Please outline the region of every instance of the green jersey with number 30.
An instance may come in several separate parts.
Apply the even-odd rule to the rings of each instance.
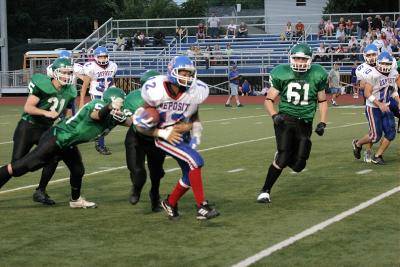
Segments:
[[[270,79],[271,86],[278,90],[280,94],[279,112],[298,118],[300,118],[307,122],[312,122],[317,106],[318,92],[327,89],[327,83],[328,75],[325,69],[320,64],[312,64],[310,69],[306,72],[302,73],[293,71],[289,64],[282,64],[271,70]]]
[[[68,119],[62,121],[53,127],[53,132],[56,137],[56,141],[58,145],[62,148],[83,143],[88,142],[97,138],[103,136],[107,134],[115,127],[116,127],[118,122],[109,116],[110,117],[106,119],[101,121],[90,118],[93,111],[102,109],[106,105],[107,105],[104,101],[95,99],[85,105],[72,117]]]
[[[29,92],[30,95],[34,95],[40,99],[38,104],[36,106],[40,109],[62,113],[66,108],[69,103],[74,100],[77,95],[77,91],[74,85],[68,85],[64,86],[59,90],[56,89],[48,76],[41,74],[34,74],[28,86]],[[44,117],[46,116],[32,115],[25,112],[22,115],[22,119],[30,122],[34,124],[38,124],[46,126],[51,126],[55,119]]]

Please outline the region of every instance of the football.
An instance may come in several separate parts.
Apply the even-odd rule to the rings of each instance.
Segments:
[[[159,112],[155,109],[157,108],[151,107],[146,107],[143,114],[144,118],[149,119],[147,118],[152,118],[150,122],[156,124],[160,121],[160,117]]]

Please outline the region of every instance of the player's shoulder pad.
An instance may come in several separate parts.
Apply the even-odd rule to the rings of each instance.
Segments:
[[[141,90],[142,92],[141,94],[145,101],[148,102],[156,102],[161,101],[163,97],[165,92],[164,83],[168,81],[168,80],[167,76],[163,75],[157,75],[159,76],[155,76],[148,80],[144,83]]]
[[[196,79],[195,83],[190,87],[189,92],[195,96],[195,98],[194,98],[197,104],[199,104],[201,103],[208,97],[209,93],[209,88],[207,84],[200,80]]]
[[[46,75],[42,74],[34,74],[31,79],[31,81],[37,88],[39,90],[47,94],[51,94],[56,92],[56,90],[53,85],[51,81],[51,78]]]
[[[316,63],[312,64],[310,70],[308,71],[312,71],[313,74],[318,77],[327,77],[328,75],[327,71],[326,70],[322,65],[318,64],[314,64]]]
[[[109,61],[109,63],[108,68],[117,69],[118,67],[116,63],[111,61]]]
[[[99,99],[93,99],[92,101],[87,104],[88,108],[88,109],[93,110],[99,110],[105,106],[107,105],[103,100]]]
[[[74,98],[77,97],[77,90],[75,85],[71,84],[72,85],[67,85],[65,89],[64,87],[64,90],[68,90],[68,92],[70,95],[70,96]]]

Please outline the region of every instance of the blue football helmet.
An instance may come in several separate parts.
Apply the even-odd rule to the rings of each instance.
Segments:
[[[197,71],[193,63],[188,57],[184,56],[176,56],[169,62],[168,67],[168,78],[171,83],[180,86],[186,87],[186,89],[190,87],[193,82],[194,82],[197,76]],[[190,71],[190,76],[185,76],[178,74],[182,70]]]
[[[375,65],[376,63],[377,58],[379,53],[379,51],[376,45],[372,44],[369,44],[364,48],[363,55],[365,62],[370,65]]]
[[[70,52],[66,50],[63,50],[59,52],[59,54],[58,58],[72,59],[71,58],[71,52]]]
[[[108,51],[106,47],[98,46],[94,51],[94,56],[95,60],[99,66],[104,66],[108,65],[109,61],[109,56]],[[100,59],[99,57],[105,57],[105,60],[104,58]]]
[[[376,68],[379,72],[386,74],[390,73],[392,66],[393,62],[393,58],[390,54],[389,52],[385,51],[381,53],[380,53],[377,59],[377,63]]]

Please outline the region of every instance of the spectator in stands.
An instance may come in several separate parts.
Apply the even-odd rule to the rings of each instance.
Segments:
[[[211,51],[213,50],[211,46],[209,44],[204,51],[203,55],[205,62],[206,69],[209,69],[210,65],[210,60],[214,59],[211,57],[213,52]]]
[[[357,35],[358,39],[362,39],[368,31],[369,27],[369,25],[368,18],[366,18],[359,22],[359,24],[357,26]]]
[[[122,51],[126,50],[125,49],[125,45],[126,41],[125,38],[121,32],[118,37],[116,39],[113,46],[113,51],[117,51],[119,49]]]
[[[193,62],[195,58],[195,47],[193,44],[187,51],[187,55]]]
[[[343,24],[339,24],[338,28],[337,28],[335,37],[340,43],[344,43],[346,38],[346,36],[344,30]]]
[[[240,77],[239,73],[237,69],[237,65],[233,65],[230,72],[229,73],[229,82],[230,94],[226,102],[225,107],[232,107],[231,102],[232,97],[234,97],[236,101],[237,107],[242,107],[244,106],[240,103],[238,95],[238,89],[239,85]]]
[[[241,86],[242,89],[241,90],[242,94],[246,96],[252,96],[254,95],[251,83],[246,79],[245,78]]]
[[[322,19],[321,19],[319,24],[318,25],[318,31],[317,36],[319,40],[322,36],[326,35],[325,34],[325,24],[326,22]]]
[[[392,54],[392,50],[390,44],[389,44],[386,42],[385,41],[380,51],[383,52],[385,51],[389,53],[390,54]]]
[[[293,32],[292,25],[290,21],[288,21],[284,29],[284,31],[281,36],[281,40],[283,41],[286,40],[290,40],[288,41],[292,40]]]
[[[393,28],[389,27],[385,27],[383,28],[381,33],[384,33],[386,35],[386,39],[389,44],[390,40],[394,38],[394,35]]]
[[[354,46],[353,45],[354,43],[357,47],[358,43],[358,42],[356,38],[354,37],[356,36],[351,36],[351,37],[348,43],[348,47],[349,49]]]
[[[394,24],[394,28],[399,31],[400,29],[400,16],[398,16],[396,22]]]
[[[328,61],[328,58],[326,54],[326,49],[325,44],[321,42],[315,54],[314,60],[318,62],[319,61],[324,62]]]
[[[231,20],[230,24],[227,25],[226,34],[225,38],[229,38],[231,36],[233,38],[235,38],[236,34],[236,29],[237,27],[233,20]]]
[[[394,23],[390,18],[389,16],[386,16],[384,21],[383,22],[383,27],[395,28],[394,27]]]
[[[230,43],[229,43],[226,45],[225,54],[227,58],[227,65],[231,65],[229,64],[233,65],[233,61],[231,59],[231,55],[232,57],[233,50]]]
[[[346,21],[345,28],[345,32],[346,36],[351,36],[353,31],[354,27],[353,23],[351,19],[349,19]]]
[[[182,41],[182,40],[187,34],[187,33],[186,29],[180,26],[177,26],[176,30],[175,37],[178,41],[178,42]]]
[[[194,61],[196,66],[201,65],[201,62],[203,58],[201,47],[198,45],[196,46],[194,46],[193,55],[194,53]]]
[[[390,40],[390,46],[393,54],[396,53],[398,53],[399,52],[398,41],[396,38],[394,38]]]
[[[340,72],[339,74],[340,63],[336,62],[335,62],[333,67],[329,73],[328,80],[330,92],[332,95],[331,102],[333,106],[337,106],[336,99],[340,96],[341,92],[340,79]]]
[[[241,22],[241,25],[240,23],[239,28],[237,33],[237,37],[240,38],[247,38],[248,36],[248,28],[246,23],[245,22]]]
[[[162,31],[158,30],[160,31],[156,31],[153,36],[153,45],[154,47],[161,46],[166,46],[165,38],[165,34]]]
[[[220,51],[220,46],[217,44],[215,44],[213,50],[212,54],[213,58],[213,65],[220,65],[224,62],[222,62],[223,55],[221,49]]]
[[[376,15],[374,19],[372,19],[371,26],[372,30],[377,30],[377,29],[381,30],[382,28],[382,21],[380,15]]]
[[[325,25],[325,29],[324,27],[326,35],[327,36],[331,36],[333,35],[334,27],[333,22],[332,24],[331,20],[327,20],[326,24]]]
[[[206,34],[207,28],[204,24],[204,23],[201,22],[198,24],[197,31],[196,35],[197,39],[204,39],[206,38]]]
[[[346,23],[344,17],[340,17],[340,19],[339,20],[336,28],[339,28],[340,25],[342,25],[344,29],[346,25]]]
[[[362,40],[361,43],[361,45],[358,52],[359,52],[358,59],[358,61],[365,61],[363,57],[364,50],[365,48],[368,44],[366,41]]]
[[[349,46],[348,52],[352,53],[350,55],[350,60],[353,61],[357,60],[357,54],[359,50],[359,48],[358,44],[354,43],[353,42],[351,46]]]
[[[302,37],[300,36],[304,35],[304,30],[305,28],[303,23],[299,20],[297,24],[295,26],[295,36],[298,37]]]
[[[342,54],[345,53],[345,51],[342,45],[339,43],[337,47],[335,48],[334,52],[336,55],[335,54],[334,59],[335,61],[342,60],[345,56]]]
[[[377,39],[372,42],[372,43],[376,45],[380,52],[381,50],[384,45],[384,41],[381,39],[381,35],[379,35],[381,34],[377,35]]]
[[[137,44],[137,46],[144,47],[148,42],[148,38],[146,37],[144,32],[142,31],[138,33],[136,37],[135,44]]]
[[[212,13],[211,18],[210,16],[207,22],[208,22],[209,29],[209,33],[212,39],[213,38],[219,38],[219,32],[220,20],[216,15],[215,13]]]
[[[125,50],[133,50],[134,42],[133,44],[133,39],[129,36],[126,41]]]

